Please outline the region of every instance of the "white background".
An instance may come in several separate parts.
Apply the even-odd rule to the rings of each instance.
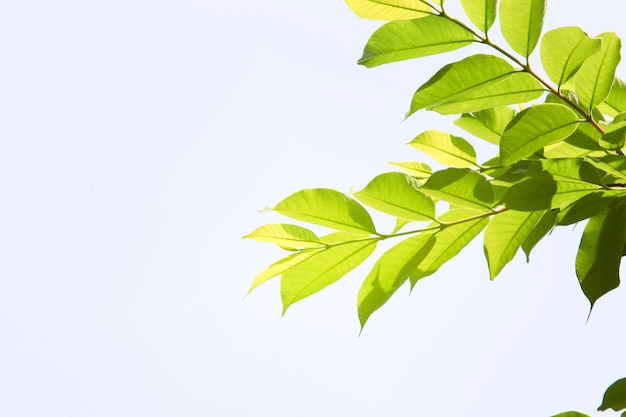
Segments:
[[[582,227],[559,230],[539,246],[528,266],[521,255],[493,282],[489,282],[480,239],[435,275],[419,282],[410,298],[405,287],[372,317],[360,338],[355,297],[368,265],[328,289],[292,307],[282,319],[277,282],[268,283],[242,301],[254,276],[282,254],[270,246],[240,239],[261,224],[283,221],[273,213],[257,214],[259,210],[305,187],[361,188],[376,174],[393,169],[386,162],[426,158],[404,144],[428,128],[456,131],[448,119],[425,111],[401,123],[414,90],[442,65],[468,53],[461,52],[368,70],[355,64],[369,35],[381,23],[357,19],[341,0],[309,2],[279,1],[49,1],[21,0],[0,4],[0,416],[429,416],[546,416],[573,409],[593,414],[607,385],[626,374],[624,347],[625,288],[620,288],[599,300],[587,325],[588,306],[574,275],[574,257]],[[545,28],[579,24],[591,35],[614,30],[624,38],[625,4],[617,1],[551,1]],[[496,149],[479,148],[481,159],[488,159]]]

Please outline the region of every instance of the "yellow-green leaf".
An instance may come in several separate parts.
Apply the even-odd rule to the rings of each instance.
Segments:
[[[406,173],[416,178],[421,180],[426,179],[432,174],[432,168],[426,164],[421,162],[411,161],[404,162],[390,162],[390,164],[398,167],[402,169]]]
[[[474,171],[469,169],[449,168],[434,173],[420,189],[423,193],[440,200],[446,201],[452,204],[481,211],[492,208],[494,201],[494,192],[493,188],[486,178]]]
[[[516,114],[514,110],[505,106],[501,106],[483,110],[476,112],[463,114],[460,118],[454,121],[454,124],[472,134],[491,143],[498,145],[503,131]]]
[[[613,81],[609,95],[603,102],[598,105],[598,109],[609,116],[613,117],[622,112],[626,112],[626,83],[620,79],[616,78]]]
[[[493,24],[496,17],[496,0],[461,0],[461,4],[465,12],[471,21],[478,29],[484,33],[486,33]]]
[[[310,230],[296,225],[286,224],[269,224],[260,227],[248,235],[243,237],[263,242],[270,242],[289,250],[297,250],[314,247],[322,245],[318,237]]]
[[[546,6],[546,0],[500,0],[500,25],[502,34],[506,41],[516,52],[525,57],[529,56],[535,48],[541,34]]]
[[[257,275],[248,292],[249,293],[263,283],[271,279],[296,266],[302,262],[310,258],[321,250],[310,250],[294,253],[274,263]]]
[[[476,153],[472,145],[464,139],[450,134],[434,130],[429,130],[420,134],[408,144],[414,148],[422,151],[434,158],[438,162],[454,167],[469,167],[476,166]]]
[[[530,262],[530,254],[533,248],[549,233],[554,229],[558,213],[558,210],[549,210],[544,212],[541,218],[534,227],[523,242],[521,247],[526,255],[527,262]]]
[[[419,0],[346,0],[347,4],[354,13],[360,17],[368,19],[381,20],[397,20],[412,19],[422,17],[432,13],[432,9],[425,1]]]

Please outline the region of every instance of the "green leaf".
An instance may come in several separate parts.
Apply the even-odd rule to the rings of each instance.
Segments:
[[[556,181],[549,173],[543,172],[513,185],[509,189],[504,196],[501,202],[508,208],[521,211],[532,211],[553,209],[566,207],[578,200],[588,195],[602,191],[602,187],[598,185],[575,180],[567,181]]]
[[[376,233],[375,227],[369,214],[360,204],[344,194],[331,189],[319,188],[315,189],[306,189],[295,193],[283,200],[274,207],[274,211],[291,218],[335,229],[353,233],[368,234]]]
[[[607,152],[601,148],[598,143],[601,136],[599,132],[588,122],[581,122],[574,133],[564,140],[544,147],[543,154],[545,158],[579,158],[588,155],[596,155],[603,156]]]
[[[478,29],[484,33],[486,33],[493,24],[496,17],[496,0],[461,0],[461,4],[465,12],[471,21]]]
[[[465,113],[458,119],[454,121],[454,124],[472,134],[491,143],[498,145],[500,142],[500,138],[505,128],[515,115],[515,110],[505,106],[500,106],[479,111],[472,113]]]
[[[622,179],[626,180],[626,158],[618,155],[607,155],[599,159],[593,158],[587,158],[590,163],[599,169],[610,174]]]
[[[417,90],[413,97],[410,110],[407,116],[412,114],[420,109],[434,110],[442,114],[449,114],[474,112],[493,107],[527,102],[540,97],[544,92],[543,86],[531,75],[515,69],[504,60],[496,56],[479,54],[468,57],[462,60],[445,66]]]
[[[463,207],[470,208],[481,211],[491,208],[494,202],[494,192],[493,188],[486,178],[476,172],[469,169],[450,168],[433,173],[420,190],[429,196]]]
[[[602,112],[612,117],[616,116],[618,114],[626,111],[626,83],[616,77],[613,81],[609,95],[603,102],[598,105],[598,109]]]
[[[419,18],[432,13],[432,8],[426,2],[419,0],[345,0],[350,9],[358,16],[362,18],[378,20],[399,20]]]
[[[434,273],[449,260],[457,256],[463,248],[477,236],[486,226],[489,222],[489,218],[472,210],[466,209],[452,209],[441,216],[438,221],[447,225],[443,229],[436,233],[436,238],[435,243],[411,274],[410,277],[412,287],[416,284],[418,280]]]
[[[410,220],[423,221],[435,219],[435,204],[433,200],[415,188],[414,180],[406,174],[395,172],[381,174],[376,177],[362,190],[353,194],[357,199],[375,209],[394,216]]]
[[[533,248],[549,233],[553,230],[559,212],[556,210],[547,210],[542,216],[522,244],[522,248],[526,256],[527,263],[530,261],[530,254]]]
[[[355,236],[347,233],[339,232],[326,236],[323,240],[327,243],[335,245],[321,251],[317,251],[311,256],[289,269],[283,272],[281,280],[281,295],[284,314],[290,305],[319,291],[337,281],[364,261],[374,250],[376,246],[376,240],[370,239],[355,240]]]
[[[258,286],[272,278],[273,278],[294,267],[323,250],[324,249],[318,250],[308,250],[292,254],[274,263],[257,275],[250,288],[248,294],[254,290]]]
[[[540,50],[540,56],[544,69],[551,80],[559,87],[573,76],[587,58],[600,51],[602,42],[598,39],[592,39],[578,27],[570,26],[552,30],[546,33],[543,37]]]
[[[263,242],[269,242],[274,243],[285,249],[292,250],[299,250],[314,247],[321,246],[322,244],[317,236],[311,231],[305,228],[296,225],[284,224],[269,224],[260,227],[248,235],[243,237]]]
[[[602,403],[599,407],[597,411],[604,411],[610,408],[617,412],[626,408],[626,377],[616,381],[605,391]]]
[[[593,165],[586,161],[578,159],[555,159],[553,160],[542,160],[538,166],[542,170],[551,174],[553,179],[559,181],[566,181],[597,184],[601,186],[602,182],[601,174]],[[532,176],[534,172],[531,168],[528,175]]]
[[[406,173],[418,179],[427,179],[432,173],[432,168],[424,163],[412,161],[408,161],[406,162],[390,162],[390,164],[399,167]]]
[[[362,284],[358,296],[358,313],[362,329],[372,313],[385,304],[388,300],[407,280],[410,274],[430,251],[435,242],[434,234],[422,234],[407,239],[399,243],[383,254],[375,264],[373,268]]]
[[[603,148],[609,150],[618,150],[623,148],[626,142],[626,122],[622,122],[615,124],[610,124],[605,127],[605,131],[599,141],[599,145]]]
[[[623,201],[624,191],[617,192],[611,192],[603,191],[588,195],[575,202],[561,211],[558,217],[557,224],[563,225],[573,224],[585,220],[598,214],[618,204]]]
[[[576,272],[582,289],[585,295],[590,302],[592,308],[597,299],[619,285],[619,270],[623,247],[626,242],[626,208],[622,206],[617,206],[591,217],[585,228],[580,244],[576,259]]]
[[[429,130],[420,134],[412,141],[408,143],[412,147],[421,151],[427,154],[439,162],[454,167],[469,167],[476,166],[476,154],[472,145],[465,139],[442,132],[434,130]]]
[[[583,105],[587,110],[595,107],[607,98],[611,89],[613,82],[616,68],[621,58],[620,56],[621,42],[615,33],[604,33],[599,36],[602,42],[602,49],[584,62],[574,77],[575,89],[577,95]]]
[[[540,104],[529,108],[519,113],[509,124],[503,133],[500,144],[500,160],[503,165],[509,165],[523,158],[531,155],[545,146],[563,140],[575,132],[579,123],[577,115],[567,106],[558,104]]]
[[[525,57],[529,56],[535,48],[541,34],[546,6],[546,0],[501,0],[499,10],[501,31],[503,36],[507,42],[516,52]]]
[[[575,411],[568,411],[551,417],[590,417],[589,415],[585,414]]]
[[[539,211],[533,212],[522,212],[509,210],[495,215],[485,230],[484,239],[484,252],[488,263],[491,280],[495,279],[505,265],[511,261],[514,257],[519,248],[538,222],[543,213]]]
[[[428,16],[422,18],[410,20],[397,20],[387,23],[380,28],[371,36],[366,45],[363,54],[358,63],[369,68],[384,64],[442,53],[458,49],[471,44],[475,41],[474,35],[463,27],[446,18],[435,16]]]

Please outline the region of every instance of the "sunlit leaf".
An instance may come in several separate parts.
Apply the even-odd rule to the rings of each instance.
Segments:
[[[496,0],[461,0],[461,4],[465,12],[471,21],[478,29],[484,33],[486,33],[493,24],[496,17]]]
[[[552,178],[557,181],[569,181],[585,183],[589,183],[601,185],[602,183],[602,179],[601,172],[596,169],[593,165],[586,161],[578,159],[551,159],[547,160],[541,160],[537,166],[542,170],[552,175]],[[530,177],[533,175],[534,171],[532,169],[529,173]]]
[[[543,152],[544,158],[578,158],[589,155],[594,156],[603,156],[607,152],[601,148],[598,143],[601,135],[589,122],[581,122],[575,132],[564,140],[545,146]]]
[[[539,211],[535,212],[522,212],[509,210],[494,216],[485,231],[484,238],[484,248],[485,256],[487,260],[490,274],[490,279],[495,279],[505,265],[513,259],[520,246],[531,232],[534,227],[540,219],[543,213]]]
[[[522,211],[532,211],[553,209],[566,207],[578,200],[588,195],[602,191],[604,187],[594,184],[575,180],[567,181],[557,181],[549,174],[544,172],[522,181],[511,186],[502,199],[501,203],[510,209]]]
[[[406,173],[418,179],[425,179],[429,177],[433,172],[431,167],[424,163],[420,162],[410,161],[404,162],[390,162],[390,164],[398,167],[402,169]]]
[[[601,170],[622,179],[626,180],[626,158],[618,155],[607,155],[599,159],[593,158],[588,158],[587,160],[596,167]]]
[[[381,20],[399,20],[419,18],[432,13],[432,9],[425,1],[419,0],[345,0],[347,4],[354,13],[360,17],[368,19]]]
[[[549,233],[553,230],[559,212],[556,210],[547,210],[542,216],[523,242],[522,248],[526,256],[527,263],[530,261],[530,254],[533,248]]]
[[[281,282],[281,296],[283,304],[283,314],[292,304],[317,292],[338,280],[360,264],[373,252],[376,246],[376,240],[369,239],[363,240],[355,240],[355,236],[344,232],[340,232],[327,236],[323,239],[326,243],[335,244],[327,249],[315,252],[315,254],[282,273]]]
[[[410,277],[412,287],[416,284],[418,280],[434,273],[444,264],[459,254],[461,250],[479,234],[486,226],[489,222],[489,217],[478,215],[475,211],[466,209],[453,209],[443,214],[438,220],[448,225],[440,231],[436,233],[436,240],[433,246],[411,274]]]
[[[358,63],[369,68],[384,64],[442,53],[458,49],[468,45],[475,41],[474,35],[468,30],[446,18],[435,16],[428,16],[419,19],[407,20],[397,20],[387,23],[380,28],[371,36],[366,45],[363,54]]]
[[[494,202],[494,192],[490,183],[481,175],[469,169],[450,168],[433,173],[420,190],[426,194],[440,200],[446,201],[452,204],[477,210],[484,211],[491,208]]]
[[[358,312],[361,325],[363,327],[371,314],[385,304],[390,297],[408,280],[410,274],[429,252],[435,242],[435,236],[431,234],[423,234],[406,239],[397,244],[382,255],[364,281],[360,289],[358,297]]]
[[[434,130],[429,130],[422,133],[409,143],[409,145],[429,155],[437,161],[452,167],[469,167],[476,166],[476,154],[472,145],[465,139],[442,132]]]
[[[358,192],[354,193],[354,196],[363,203],[379,211],[398,217],[410,220],[422,221],[435,219],[435,205],[432,199],[421,192],[415,187],[414,180],[405,174],[396,172],[391,172],[379,175],[372,180],[364,189]]]
[[[605,191],[589,194],[563,209],[559,214],[557,222],[558,225],[564,225],[573,224],[585,220],[598,214],[622,202],[622,198],[626,195],[626,191],[615,192]]]
[[[609,409],[613,409],[614,411],[618,411],[626,409],[626,378],[622,378],[614,382],[605,392],[603,398],[602,404],[599,406],[598,411],[604,411]]]
[[[516,52],[525,57],[529,56],[535,48],[541,34],[546,6],[546,0],[501,0],[499,9],[501,33],[507,42]]]
[[[474,112],[493,107],[526,102],[538,98],[544,93],[544,89],[538,81],[530,74],[517,70],[504,60],[498,57],[490,55],[473,55],[462,60],[445,66],[417,90],[413,97],[408,116],[421,109],[433,110],[443,114],[450,114]]]
[[[310,250],[294,253],[274,263],[257,275],[248,292],[249,293],[263,283],[271,279],[296,266],[302,262],[310,258],[323,249],[318,250]]]
[[[568,411],[551,417],[590,417],[589,415],[585,414],[575,411]]]
[[[591,218],[585,227],[576,259],[576,272],[582,289],[585,295],[590,302],[592,307],[600,297],[618,286],[620,281],[619,270],[623,247],[626,242],[626,207],[618,206],[602,212]]]
[[[592,39],[578,27],[570,26],[551,30],[544,35],[541,44],[540,51],[540,55],[543,66],[550,79],[558,85],[559,87],[573,76],[587,58],[601,50],[601,43],[600,39]]]
[[[626,122],[619,122],[621,123],[607,125],[605,128],[605,131],[599,141],[599,145],[603,148],[609,150],[615,150],[622,149],[626,142]]]
[[[575,132],[579,123],[578,117],[568,106],[557,104],[541,104],[529,108],[519,113],[506,128],[502,135],[500,143],[500,159],[502,164],[509,165],[523,158],[531,155],[545,146],[563,140]]]
[[[458,119],[454,121],[454,124],[472,134],[491,143],[498,145],[500,142],[500,138],[505,128],[515,115],[515,111],[509,107],[503,106],[482,110],[477,112],[464,114]]]
[[[269,242],[274,243],[283,248],[293,250],[303,249],[322,245],[318,237],[311,231],[305,228],[296,225],[284,224],[269,224],[260,227],[248,235],[243,237],[263,242]]]
[[[598,105],[598,109],[609,116],[613,117],[622,112],[626,112],[626,83],[620,79],[616,78],[613,81],[609,95],[603,102]]]
[[[274,211],[291,218],[348,232],[366,234],[376,233],[375,227],[369,214],[361,205],[346,195],[331,189],[318,188],[301,190],[283,200],[274,207]]]
[[[599,36],[602,41],[602,49],[584,62],[574,77],[575,87],[576,94],[586,109],[590,109],[596,106],[607,98],[614,80],[615,70],[621,58],[620,56],[621,42],[615,33],[604,33]]]

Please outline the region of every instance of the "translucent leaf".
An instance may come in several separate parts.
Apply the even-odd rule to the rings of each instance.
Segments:
[[[505,128],[515,115],[515,110],[505,106],[501,106],[470,113],[465,113],[458,119],[454,121],[454,124],[472,134],[491,143],[498,145],[500,142],[500,138]]]
[[[604,411],[609,409],[613,409],[614,411],[618,411],[626,409],[626,377],[616,381],[605,391],[603,398],[602,404],[599,406],[598,411]]]
[[[618,155],[607,155],[599,159],[591,158],[586,159],[596,167],[601,170],[622,179],[626,180],[626,158]]]
[[[525,57],[529,56],[535,48],[541,34],[546,6],[546,0],[501,0],[499,10],[501,31],[503,36],[507,42],[516,52]]]
[[[626,122],[622,122],[615,124],[611,124],[605,127],[605,131],[599,141],[599,145],[603,148],[609,150],[618,150],[623,148],[626,142]]]
[[[500,160],[503,165],[509,165],[521,159],[529,156],[548,145],[563,140],[575,132],[579,123],[578,117],[568,106],[557,104],[540,104],[529,108],[519,113],[506,128],[502,135],[500,145]]]
[[[588,195],[602,191],[603,187],[595,184],[572,180],[570,181],[557,181],[549,174],[544,172],[522,181],[511,186],[502,199],[501,203],[511,209],[521,211],[532,211],[553,209],[566,207],[580,199]]]
[[[559,212],[556,210],[547,210],[542,216],[522,244],[522,248],[526,256],[527,263],[530,261],[530,254],[532,250],[546,235],[552,231],[555,226],[557,216]]]
[[[296,192],[279,203],[274,207],[274,211],[291,218],[348,232],[366,234],[376,233],[374,225],[368,212],[358,203],[346,195],[331,189],[317,188],[319,189],[307,189]]]
[[[346,0],[347,4],[354,13],[360,17],[368,19],[381,20],[399,20],[419,18],[432,13],[432,9],[425,1],[419,0]]]
[[[437,16],[428,16],[423,18],[410,20],[397,20],[387,23],[380,28],[371,36],[366,45],[363,54],[358,63],[369,68],[384,64],[442,53],[458,49],[471,44],[475,39],[472,33],[449,19]]]
[[[618,206],[602,212],[590,219],[585,228],[576,258],[576,272],[582,289],[585,295],[590,302],[592,307],[598,298],[620,285],[619,270],[623,247],[626,242],[626,207]]]
[[[410,277],[412,287],[416,284],[419,279],[433,274],[443,265],[448,261],[458,255],[462,249],[478,235],[486,226],[489,222],[489,218],[478,216],[475,211],[466,209],[452,209],[441,216],[438,221],[449,224],[436,234],[436,238],[435,243],[428,253],[411,274]],[[470,219],[472,220],[462,221],[465,219]]]
[[[409,142],[409,145],[427,154],[439,162],[454,167],[469,167],[476,166],[476,154],[472,145],[465,139],[442,132],[434,130],[428,130],[417,136],[413,141]]]
[[[468,113],[494,107],[527,102],[539,97],[545,92],[540,83],[530,74],[516,70],[504,60],[496,56],[479,54],[468,57],[462,60],[445,66],[417,90],[413,97],[408,116],[421,109],[433,110],[443,114]]]
[[[490,183],[481,175],[469,169],[448,168],[434,173],[426,182],[420,190],[426,194],[438,199],[463,207],[471,208],[476,210],[483,211],[491,208],[494,202],[494,191]]]
[[[540,56],[544,69],[551,80],[559,86],[559,87],[573,76],[587,58],[601,50],[601,41],[598,39],[592,39],[578,27],[570,26],[552,30],[546,33],[543,37],[540,50]]]
[[[390,297],[408,280],[410,274],[429,252],[435,242],[435,237],[431,234],[423,234],[406,239],[399,243],[383,254],[375,264],[373,268],[362,284],[358,296],[358,312],[361,325],[363,327],[371,314],[385,304]]]
[[[283,273],[281,279],[281,295],[283,306],[283,315],[290,305],[319,291],[338,280],[360,264],[373,252],[376,246],[376,241],[371,239],[357,240],[351,234],[340,232],[325,237],[324,242],[337,244],[321,251],[317,251],[311,256]]]
[[[581,122],[578,126],[577,130],[571,135],[562,141],[544,147],[543,154],[545,158],[578,158],[589,155],[602,156],[607,152],[601,148],[598,143],[601,136],[599,132],[589,123],[585,122]]]
[[[580,101],[587,110],[595,107],[607,98],[614,80],[615,71],[620,59],[621,42],[615,33],[604,33],[599,36],[602,41],[602,49],[584,62],[574,77],[575,91]]]
[[[432,168],[424,163],[412,161],[408,161],[406,162],[390,162],[390,164],[398,167],[402,169],[406,173],[418,179],[425,179],[429,177],[432,173]]]
[[[291,250],[298,250],[322,245],[318,237],[311,231],[305,228],[296,225],[284,224],[269,224],[260,227],[248,235],[243,237],[263,242],[269,242],[274,243],[283,248]]]
[[[423,221],[435,219],[435,205],[432,199],[416,189],[413,179],[405,174],[396,172],[380,174],[376,177],[362,190],[353,194],[357,199],[375,209],[394,216],[410,220]]]
[[[618,78],[614,78],[611,89],[609,95],[603,102],[598,105],[598,109],[609,116],[613,117],[622,112],[626,112],[626,83]]]
[[[272,264],[258,275],[253,282],[248,292],[249,293],[263,283],[269,280],[296,266],[302,262],[310,258],[323,249],[319,250],[308,250],[292,254]]]
[[[594,216],[618,204],[623,201],[624,191],[614,192],[602,191],[604,192],[598,192],[585,196],[569,206],[563,209],[559,214],[557,224],[562,225],[574,224]]]
[[[585,414],[575,411],[568,411],[551,417],[590,417],[589,415]]]
[[[461,0],[461,4],[465,12],[471,21],[478,29],[484,33],[486,33],[493,24],[496,17],[496,0]]]
[[[602,182],[601,174],[593,165],[586,161],[578,159],[555,159],[553,160],[541,160],[538,166],[544,171],[552,175],[552,178],[557,181],[566,181],[597,184],[601,186]],[[534,171],[530,170],[528,175],[532,176]]]
[[[484,239],[484,251],[488,264],[491,280],[495,279],[505,265],[511,261],[514,257],[519,248],[540,219],[543,213],[539,211],[535,212],[522,212],[509,210],[495,215],[485,230]]]

